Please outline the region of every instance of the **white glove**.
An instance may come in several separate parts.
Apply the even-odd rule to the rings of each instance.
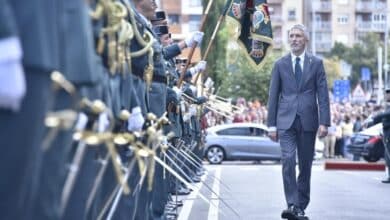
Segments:
[[[88,120],[88,118],[86,114],[82,112],[81,111],[78,115],[78,116],[75,126],[75,130],[78,131],[84,130],[87,124]]]
[[[143,125],[145,121],[145,120],[142,114],[141,109],[141,108],[137,106],[138,107],[133,108],[129,118],[128,121],[128,130],[131,131],[138,131],[142,130]]]
[[[192,105],[189,109],[189,113],[191,116],[195,116],[197,112],[196,106]]]
[[[183,114],[183,120],[184,122],[188,122],[189,121],[191,117],[190,113],[187,113]]]
[[[3,51],[0,54],[0,108],[11,109],[9,110],[18,111],[26,92],[26,85],[24,73],[21,63],[22,52],[19,40],[15,37],[0,40],[0,51]]]
[[[191,36],[188,37],[184,40],[186,45],[188,46],[186,47],[192,47],[195,43],[200,44],[203,38],[204,33],[199,31],[197,31],[193,33],[192,32]]]
[[[104,112],[100,114],[98,120],[98,132],[103,132],[107,130],[109,126],[110,123],[109,120],[108,114],[105,112]]]
[[[195,70],[199,73],[200,72],[202,72],[206,69],[207,61],[201,60],[203,61],[199,61],[195,67],[194,66]]]
[[[205,82],[204,85],[206,88],[210,89],[214,84],[213,80],[209,77],[208,77]]]
[[[180,90],[177,86],[173,86],[173,88],[172,88],[176,94],[178,99],[180,99],[182,94],[181,88]]]

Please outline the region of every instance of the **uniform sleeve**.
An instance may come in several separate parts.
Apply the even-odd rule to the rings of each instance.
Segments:
[[[169,46],[164,47],[163,51],[164,57],[167,60],[171,59],[179,55],[180,53],[181,55],[181,51],[180,48],[176,42],[175,44],[173,44]]]

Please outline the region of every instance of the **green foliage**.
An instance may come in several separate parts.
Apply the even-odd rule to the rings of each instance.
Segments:
[[[381,41],[378,34],[374,33],[369,33],[361,39],[361,43],[354,44],[352,48],[346,46],[341,43],[336,43],[332,49],[327,55],[327,57],[335,59],[343,59],[348,63],[352,65],[352,70],[350,79],[354,87],[359,81],[361,76],[361,67],[368,67],[371,71],[373,78],[377,78],[378,74],[377,67],[377,48],[382,45]]]
[[[340,66],[340,62],[338,58],[339,57],[332,57],[328,58],[325,58],[323,61],[326,74],[327,78],[328,88],[332,88],[334,80],[342,78],[341,77]]]
[[[269,54],[261,68],[256,67],[250,64],[249,60],[243,49],[239,48],[231,51],[229,51],[229,72],[227,72],[219,90],[219,93],[221,96],[234,98],[243,97],[249,100],[259,99],[261,102],[266,103],[268,96],[268,92],[272,68],[277,56],[276,54]]]

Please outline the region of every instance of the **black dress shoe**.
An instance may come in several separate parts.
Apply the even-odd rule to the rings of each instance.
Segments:
[[[294,206],[290,206],[285,210],[283,210],[281,214],[281,218],[291,220],[295,220],[297,216],[296,215],[296,211]]]
[[[306,216],[305,215],[304,211],[298,207],[295,208],[296,214],[296,220],[308,220],[310,219]]]
[[[390,183],[390,177],[381,181],[383,183]]]

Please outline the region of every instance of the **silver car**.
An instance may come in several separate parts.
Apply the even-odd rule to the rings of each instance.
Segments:
[[[271,140],[267,135],[268,128],[265,125],[253,123],[234,123],[232,124],[227,124],[211,127],[206,130],[206,139],[204,151],[206,159],[212,164],[218,164],[225,160],[270,160],[281,161],[281,151],[280,144]]]

